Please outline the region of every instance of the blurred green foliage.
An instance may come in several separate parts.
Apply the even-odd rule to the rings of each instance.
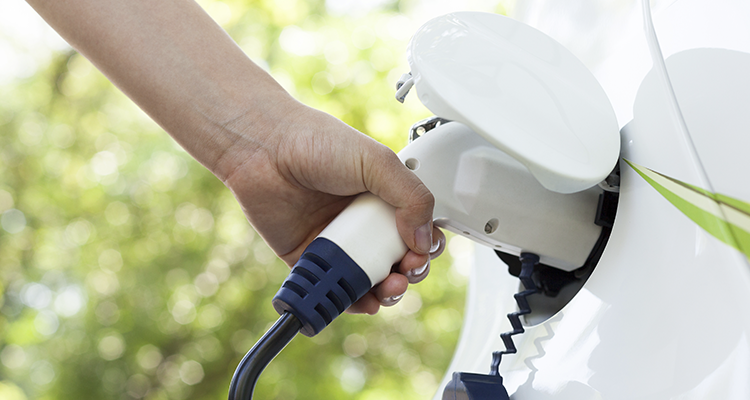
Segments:
[[[277,317],[269,302],[288,271],[254,232],[228,190],[211,174],[191,158],[82,57],[73,51],[59,55],[32,77],[0,88],[0,374],[1,399],[225,399],[230,376],[243,355]],[[324,1],[231,0],[201,3],[247,53],[302,102],[328,112],[397,150],[406,143],[406,132],[413,122],[430,115],[412,95],[403,106],[393,99],[395,80],[407,69],[404,49],[413,28],[401,13],[411,2],[385,2],[361,15],[329,14]],[[433,262],[430,278],[411,289],[400,303],[373,316],[344,316],[315,338],[298,337],[268,368],[257,385],[256,398],[402,399],[431,397],[450,359],[462,320],[465,280],[446,255]]]

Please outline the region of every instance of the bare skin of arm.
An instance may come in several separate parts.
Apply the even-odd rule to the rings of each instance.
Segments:
[[[144,110],[197,160],[222,180],[233,193],[253,226],[275,253],[291,267],[304,249],[330,221],[359,193],[370,191],[396,207],[399,233],[410,250],[388,278],[350,308],[350,312],[375,314],[380,305],[394,305],[410,284],[421,281],[429,272],[429,260],[442,252],[446,238],[431,224],[434,197],[415,175],[405,168],[391,150],[329,115],[305,106],[294,99],[269,75],[250,60],[227,34],[192,0],[132,1],[104,0],[28,0],[29,4],[76,49],[93,63],[119,88]]]

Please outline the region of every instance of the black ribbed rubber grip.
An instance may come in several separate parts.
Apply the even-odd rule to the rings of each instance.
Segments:
[[[317,334],[357,300],[366,294],[372,287],[371,281],[364,271],[337,245],[328,239],[319,237],[308,246],[273,299],[273,306],[279,314],[289,312],[296,316],[302,323],[301,333],[310,337]]]

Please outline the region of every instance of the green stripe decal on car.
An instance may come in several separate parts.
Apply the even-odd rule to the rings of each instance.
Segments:
[[[625,160],[639,175],[680,211],[706,231],[720,240],[742,252],[750,259],[750,203],[735,199],[728,196],[711,192],[693,185],[688,184],[629,161]]]

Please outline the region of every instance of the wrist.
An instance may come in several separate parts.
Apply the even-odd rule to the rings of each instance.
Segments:
[[[197,154],[192,154],[221,180],[226,183],[233,173],[250,159],[257,157],[258,153],[275,154],[280,140],[278,133],[284,129],[280,127],[292,115],[299,113],[299,109],[303,106],[279,87],[274,90],[263,91],[255,90],[252,98],[241,97],[237,100],[226,102],[232,104],[211,107],[209,112],[203,114],[205,118],[210,142],[209,147],[204,143],[195,143],[195,149],[206,154],[203,159]]]

